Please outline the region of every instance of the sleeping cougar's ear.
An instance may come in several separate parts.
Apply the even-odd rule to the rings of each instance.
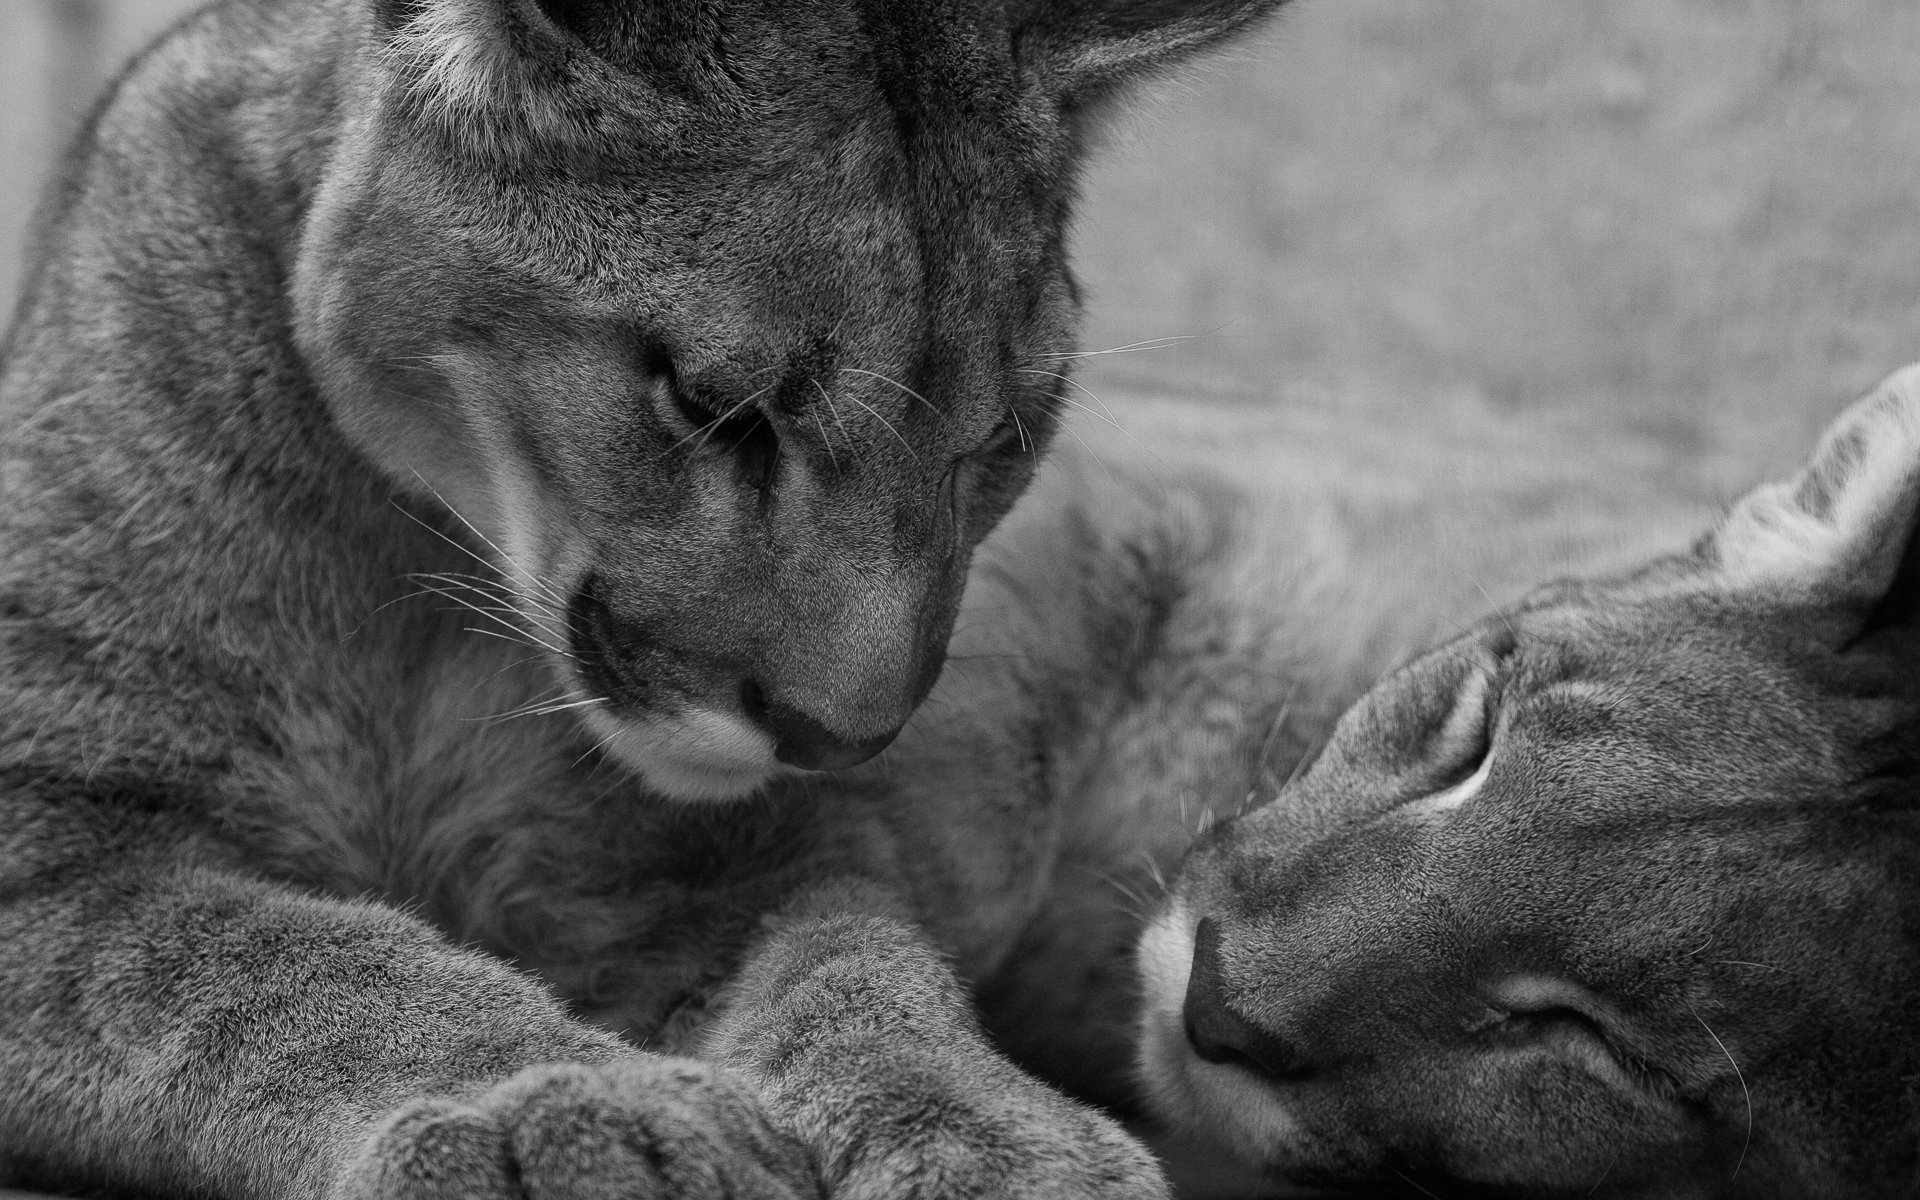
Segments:
[[[1920,593],[1920,562],[1916,562],[1915,530],[1920,511],[1920,364],[1894,374],[1830,425],[1805,468],[1793,478],[1760,487],[1739,502],[1721,525],[1701,543],[1700,552],[1716,573],[1716,585],[1738,593],[1757,593],[1792,603],[1839,609],[1851,625],[1846,634],[1911,617]]]
[[[1283,0],[1016,0],[1011,12],[1020,57],[1039,69],[1069,107],[1098,102],[1124,83],[1170,65],[1222,39],[1278,8]]]

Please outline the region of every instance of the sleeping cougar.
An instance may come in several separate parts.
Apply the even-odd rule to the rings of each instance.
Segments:
[[[1619,571],[1548,584],[1390,674],[1344,715],[1314,765],[1268,805],[1202,839],[1144,941],[1143,1075],[1163,1116],[1235,1148],[1275,1178],[1349,1185],[1407,1185],[1426,1195],[1881,1198],[1920,1190],[1920,462],[1920,367],[1911,367],[1839,417],[1798,475],[1751,492],[1690,548]]]
[[[1013,919],[1027,898],[985,877],[948,888],[919,862],[950,828],[1015,839],[1028,830],[976,796],[954,796],[923,841],[895,841],[875,808],[777,775],[854,764],[888,744],[938,676],[972,549],[1020,492],[1054,426],[1077,305],[1062,242],[1087,123],[1122,83],[1243,27],[1278,0],[229,0],[192,16],[126,72],[65,165],[0,372],[0,1175],[40,1184],[209,1197],[1152,1195],[1152,1163],[1108,1122],[1020,1075],[985,1045],[937,943],[973,969],[950,918],[985,888]]]

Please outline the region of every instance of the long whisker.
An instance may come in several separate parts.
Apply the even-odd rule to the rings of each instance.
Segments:
[[[1022,368],[1020,373],[1040,375],[1058,380],[1086,395],[1101,409],[1097,412],[1084,405],[1080,405],[1063,395],[1058,397],[1064,402],[1086,411],[1111,425],[1131,437],[1135,437],[1112,414],[1103,400],[1087,386],[1065,374],[1037,368]]]
[[[424,584],[441,584],[454,590],[470,592],[491,603],[492,610],[530,623],[548,636],[561,641],[568,640],[570,625],[564,614],[554,612],[535,602],[534,611],[528,611],[515,602],[517,597],[497,584],[464,576],[437,573],[423,574],[408,577]],[[445,595],[437,588],[423,586],[423,590]]]
[[[508,663],[475,683],[469,688],[469,692],[476,691],[481,687],[492,682],[501,675],[525,666],[531,663],[542,661],[545,656],[536,654],[524,656]]]
[[[1506,612],[1498,606],[1480,580],[1476,577],[1470,580],[1486,602],[1489,608],[1494,610],[1499,616],[1516,643],[1519,641],[1519,633],[1507,616]]]
[[[421,481],[451,514],[501,558],[495,563],[430,524],[395,501],[395,506],[406,517],[493,573],[493,577],[487,580],[489,586],[500,586],[499,576],[503,573],[522,582],[534,598],[542,600],[564,610],[565,601],[552,586],[535,574],[523,568],[482,533],[423,479]]]
[[[843,418],[834,405],[830,393],[815,379],[808,380],[820,395],[842,436],[851,450],[854,445],[854,441],[844,422]]]
[[[488,723],[495,723],[522,718],[552,715],[571,710],[593,706],[604,702],[602,697],[580,694],[576,692],[569,698],[532,702],[515,709],[489,717],[473,718]]]
[[[544,595],[557,605],[564,606],[564,599],[550,585],[522,567],[502,548],[488,537],[456,508],[416,470],[414,476],[441,504],[449,513],[498,556],[499,563],[490,563],[483,557],[468,551],[476,560],[497,570],[504,568],[510,575],[518,578],[530,588]],[[435,533],[425,522],[413,517],[418,522]],[[441,534],[444,540],[453,541]]]
[[[919,457],[917,451],[909,441],[882,415],[850,392],[844,396],[868,413],[881,423],[915,458]]]
[[[1159,862],[1148,851],[1142,850],[1137,853],[1154,885],[1162,896],[1168,893],[1170,889],[1170,884],[1163,871]]]
[[[1151,898],[1122,880],[1117,876],[1104,871],[1093,870],[1095,877],[1121,895],[1127,902],[1129,911],[1136,916],[1142,916],[1149,910],[1152,904]]]
[[[1590,1196],[1596,1194],[1617,1164],[1619,1159],[1619,1151],[1617,1147],[1606,1167],[1586,1194]]]
[[[1173,335],[1153,338],[1096,351],[1063,352],[1043,354],[1036,356],[1055,361],[1069,361],[1106,355],[1131,353],[1169,348],[1208,336],[1202,335]]]
[[[1261,743],[1256,763],[1264,765],[1276,741],[1283,731],[1290,715],[1292,700],[1298,688],[1298,683],[1289,684],[1287,693],[1283,697],[1273,720],[1270,724],[1267,732]]]
[[[1431,1197],[1435,1200],[1440,1200],[1437,1194],[1419,1183],[1397,1167],[1389,1166],[1393,1173],[1398,1176],[1409,1186],[1426,1196]]]
[[[468,721],[489,722],[508,719],[525,714],[535,709],[569,696],[582,694],[576,689],[563,684],[556,684],[545,689],[532,699],[520,705],[500,713],[484,716],[463,718]]]
[[[527,620],[526,614],[514,604],[512,598],[465,585],[450,582],[423,575],[408,576],[419,586],[412,596],[435,595],[447,598],[459,597],[460,603],[469,608],[482,609],[516,622]],[[541,622],[529,622],[545,632],[553,632]]]
[[[521,645],[534,644],[524,634],[517,636],[481,627],[467,626],[464,631],[476,634],[494,637]]]
[[[778,381],[749,394],[722,413],[676,442],[673,449],[677,450],[688,442],[697,439],[691,453],[698,453],[718,430],[761,397],[778,385]]]
[[[1286,777],[1275,790],[1276,796],[1291,787],[1303,776],[1310,766],[1326,748],[1327,739],[1322,739],[1318,745],[1313,747],[1296,761]]]
[[[1746,1107],[1746,1140],[1729,1180],[1736,1178],[1744,1162],[1744,1158],[1750,1146],[1753,1129],[1753,1109],[1750,1091],[1739,1066],[1724,1043],[1705,1021],[1689,1005],[1689,1012],[1708,1034],[1732,1066],[1742,1089]]]
[[[812,419],[821,435],[823,445],[829,456],[830,462],[837,473],[839,469],[837,459],[831,441],[824,423],[817,409],[811,411]]]
[[[1010,408],[1009,413],[1015,425],[1020,443],[1020,448],[1033,456],[1037,457],[1037,442],[1030,435],[1020,416],[1017,408]]]
[[[1088,455],[1107,477],[1109,481],[1117,482],[1118,477],[1102,457],[1094,450],[1092,446],[1073,429],[1071,423],[1062,423],[1057,427],[1062,429],[1076,440]]]
[[[598,753],[603,752],[610,743],[618,736],[620,731],[616,730],[599,739],[574,760],[569,769],[577,769],[581,762]]]
[[[852,373],[870,377],[893,386],[922,404],[937,416],[944,415],[941,409],[915,390],[900,382],[882,374],[862,368],[847,367],[839,369],[841,373]]]
[[[571,658],[571,654],[566,650],[546,640],[500,613],[467,599],[454,590],[428,585],[426,589],[494,623],[513,635],[510,639],[541,648],[559,656]],[[475,632],[493,632],[485,629],[479,629]]]

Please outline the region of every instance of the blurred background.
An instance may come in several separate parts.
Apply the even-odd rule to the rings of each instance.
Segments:
[[[1920,351],[1920,5],[1910,0],[1447,0],[1297,0],[1263,35],[1156,88],[1139,109],[1115,119],[1088,182],[1075,244],[1090,303],[1088,350],[1173,338],[1171,346],[1090,359],[1083,377],[1092,388],[1175,390],[1422,415],[1537,414],[1654,438],[1690,455],[1723,452],[1757,470],[1795,456],[1832,409]],[[0,0],[0,306],[10,313],[33,202],[65,139],[118,62],[193,4],[190,0]]]

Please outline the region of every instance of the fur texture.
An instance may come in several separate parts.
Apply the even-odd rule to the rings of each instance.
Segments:
[[[1076,304],[1061,245],[1088,102],[1079,64],[1096,54],[1101,83],[1244,25],[1273,1],[1185,6],[667,0],[225,0],[191,18],[126,72],[67,162],[0,374],[0,1078],[0,1160],[12,1177],[48,1185],[201,1196],[592,1195],[654,1173],[667,1195],[1156,1194],[1153,1163],[1106,1121],[1017,1073],[985,1043],[939,952],[975,970],[1031,915],[1049,815],[1021,800],[950,792],[896,828],[875,777],[812,786],[775,777],[859,761],[887,743],[937,678],[973,548],[1021,491],[1051,433]],[[775,780],[757,799],[703,811],[669,798],[737,798]],[[866,1030],[864,1056],[829,1052],[844,1029]]]
[[[1920,509],[1920,371],[1909,367],[1839,418],[1797,477],[1752,491],[1696,546],[1625,573],[1551,584],[1395,672],[1347,712],[1315,765],[1266,807],[1202,842],[1143,941],[1143,1068],[1159,1112],[1191,1128],[1209,1127],[1264,1169],[1303,1181],[1415,1185],[1427,1193],[1692,1197],[1905,1197],[1920,1187],[1920,1008],[1920,843],[1913,824],[1920,791],[1920,613],[1914,589]]]

